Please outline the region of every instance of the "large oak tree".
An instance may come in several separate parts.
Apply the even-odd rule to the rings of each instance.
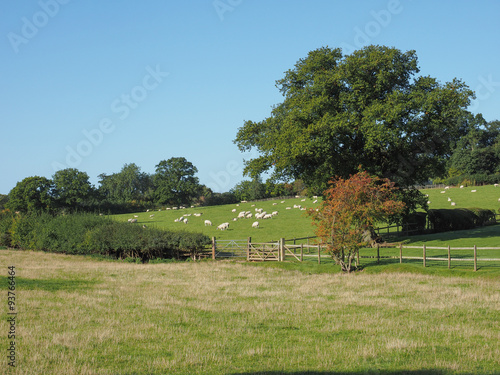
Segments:
[[[440,176],[445,172],[446,164],[457,139],[468,131],[462,120],[474,94],[464,83],[457,79],[443,83],[429,76],[420,76],[416,51],[403,52],[394,48],[373,45],[343,56],[341,49],[321,48],[310,52],[306,58],[300,60],[276,83],[285,100],[273,108],[270,116],[261,121],[246,121],[238,131],[235,141],[241,151],[257,150],[261,155],[246,162],[244,173],[253,177],[265,172],[272,172],[272,177],[278,180],[302,179],[313,193],[321,193],[326,189],[329,179],[335,176],[347,177],[362,169],[373,175],[389,179],[402,188],[427,181],[429,177]]]

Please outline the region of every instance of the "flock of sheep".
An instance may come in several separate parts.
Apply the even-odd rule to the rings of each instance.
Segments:
[[[242,219],[249,219],[253,218],[261,220],[266,220],[271,219],[279,214],[278,210],[275,210],[270,213],[267,212],[262,208],[254,208],[255,212],[244,210],[246,211],[241,211],[236,215],[237,208],[233,208],[231,212],[235,217],[231,220],[236,221]],[[186,213],[181,216],[174,219],[174,223],[181,223],[188,224],[190,215],[200,217],[203,213]],[[229,222],[224,222],[216,227],[217,230],[225,230],[229,228]],[[165,210],[177,210],[187,208],[183,206],[167,208]],[[134,215],[134,218],[128,219],[128,222],[136,224],[138,215]],[[301,205],[294,204],[293,209],[306,210],[306,207],[302,207]],[[204,226],[212,226],[213,224],[211,220],[204,220]],[[259,228],[259,221],[254,221],[251,226],[253,228]],[[314,196],[314,203],[318,202],[317,196]],[[154,214],[150,214],[150,219],[154,219]],[[288,210],[292,209],[292,206],[285,208]],[[277,202],[271,204],[277,206]],[[300,201],[305,202],[305,198]],[[247,203],[246,201],[242,201],[241,203]],[[286,201],[281,201],[282,205]],[[240,204],[235,204],[238,208]],[[255,203],[250,206],[255,207]],[[150,210],[145,211],[150,213]]]

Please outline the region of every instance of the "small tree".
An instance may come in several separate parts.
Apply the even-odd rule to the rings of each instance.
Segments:
[[[366,172],[359,172],[348,179],[339,178],[330,181],[330,186],[324,193],[324,200],[318,211],[313,210],[309,211],[317,228],[316,233],[327,245],[327,250],[332,256],[336,263],[340,265],[343,271],[350,273],[353,268],[353,261],[360,248],[367,244],[366,233],[373,228],[374,223],[385,220],[391,215],[399,213],[404,209],[404,203],[396,200],[394,184],[387,179],[383,179],[370,175]]]

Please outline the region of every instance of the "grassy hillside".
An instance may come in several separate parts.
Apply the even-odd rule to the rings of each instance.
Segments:
[[[287,239],[309,236],[313,236],[315,227],[311,223],[311,219],[301,209],[293,208],[295,204],[304,207],[317,207],[319,203],[314,204],[312,199],[286,199],[283,204],[281,200],[274,200],[259,202],[252,202],[220,206],[189,208],[178,210],[165,210],[150,212],[142,212],[133,214],[113,215],[115,219],[125,221],[137,214],[138,224],[174,230],[178,229],[201,232],[219,239],[245,239],[250,236],[253,242],[278,240],[283,237]],[[477,207],[491,209],[498,213],[500,193],[500,188],[492,185],[472,188],[429,189],[422,191],[429,196],[430,208],[460,208]],[[261,208],[268,212],[278,211],[280,213],[272,219],[264,220],[257,220],[253,217],[249,219],[240,219],[233,221],[240,211],[250,211],[255,215],[255,208]],[[224,222],[230,222],[229,229],[225,231],[216,230],[216,226]],[[188,224],[173,221],[187,214]],[[252,228],[253,221],[259,221],[259,229]],[[213,223],[212,227],[203,225],[205,220],[209,220]],[[455,202],[456,206],[451,206],[448,198]],[[201,213],[201,217],[195,217],[192,213]],[[236,213],[231,211],[236,208]],[[154,213],[154,218],[149,216]],[[475,194],[470,190],[476,190]],[[287,211],[286,207],[292,207]]]
[[[125,221],[137,215],[138,224],[174,230],[185,230],[201,232],[211,237],[215,236],[219,239],[245,239],[250,236],[253,242],[277,240],[282,237],[287,239],[297,237],[314,236],[314,229],[310,219],[302,209],[292,207],[297,204],[308,208],[318,206],[319,202],[315,204],[313,199],[295,198],[297,199],[274,200],[259,202],[252,202],[229,205],[169,210],[164,209],[160,211],[118,215],[112,216],[119,220]],[[255,219],[255,208],[260,208],[269,213],[276,211],[280,212],[271,219]],[[252,212],[252,218],[233,221],[241,211],[248,211]],[[218,225],[225,222],[229,222],[229,229],[224,231],[216,229]],[[187,214],[188,224],[173,221]],[[251,228],[254,221],[259,221],[259,228]],[[211,226],[205,226],[204,220],[209,220],[214,224]],[[195,217],[193,213],[201,213],[201,217]],[[232,212],[233,208],[237,212]]]

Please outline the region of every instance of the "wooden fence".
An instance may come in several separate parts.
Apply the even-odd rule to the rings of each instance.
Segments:
[[[247,240],[217,240],[214,236],[212,239],[212,258],[240,258],[249,261],[284,261],[288,259],[302,262],[306,258],[317,258],[318,264],[321,264],[321,257],[331,257],[321,251],[327,246],[321,243],[313,244],[302,243],[300,244],[287,244],[286,242],[292,240],[286,240],[282,238],[278,241],[262,243],[253,243],[250,236]],[[399,259],[400,264],[405,260],[422,260],[424,268],[428,261],[448,261],[448,268],[451,268],[452,262],[473,262],[474,271],[478,271],[478,252],[489,250],[499,250],[499,255],[494,257],[483,257],[479,258],[479,262],[497,262],[500,267],[500,247],[479,247],[475,246],[469,247],[430,247],[425,245],[419,246],[407,246],[390,244],[390,246],[377,245],[374,249],[377,255],[369,256],[357,254],[357,264],[360,264],[360,258],[371,259],[376,258],[377,264],[382,259]],[[427,250],[447,250],[447,256],[428,256]],[[422,256],[404,255],[405,249],[422,249]],[[399,249],[399,256],[391,255],[381,255],[381,249]],[[461,251],[467,251],[472,252],[472,256],[456,256]],[[312,237],[305,237],[296,239],[308,239]]]
[[[404,246],[400,243],[399,246],[384,246],[376,245],[376,253],[377,263],[379,263],[381,258],[390,259],[395,259],[399,258],[399,262],[402,263],[404,259],[415,260],[422,260],[424,268],[427,266],[427,261],[448,261],[448,269],[450,269],[452,261],[455,262],[473,262],[474,271],[477,271],[478,267],[478,251],[489,250],[500,250],[500,247],[478,247],[475,245],[471,247],[453,247],[449,246],[445,247],[429,247],[424,244],[420,246]],[[399,248],[399,257],[393,256],[380,256],[380,248]],[[422,256],[403,256],[403,249],[422,249]],[[427,250],[447,250],[447,257],[437,256],[430,256],[427,254]],[[473,253],[472,257],[456,257],[457,252],[458,251],[463,251],[465,250]],[[500,262],[500,258],[480,258],[481,262]],[[374,258],[370,256],[361,256],[361,258]],[[452,250],[456,256],[452,259]],[[360,257],[358,252],[358,263]]]

